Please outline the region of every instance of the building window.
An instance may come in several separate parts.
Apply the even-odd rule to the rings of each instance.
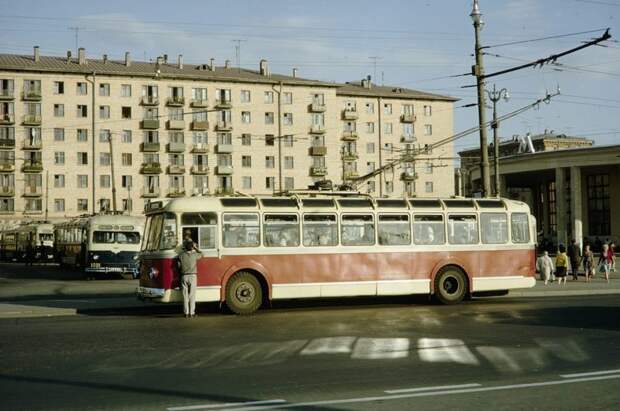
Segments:
[[[80,142],[84,142],[88,141],[88,130],[86,129],[77,129],[77,141]]]
[[[284,189],[287,190],[292,190],[295,188],[294,183],[294,178],[292,177],[285,177],[284,182]]]
[[[251,113],[248,111],[242,111],[241,114],[241,122],[244,124],[250,124],[251,122]]]
[[[387,103],[385,104],[384,105],[384,114],[389,115],[391,115],[393,111],[391,103]]]
[[[64,104],[54,104],[54,116],[57,117],[64,117]]]
[[[77,187],[80,188],[88,188],[88,175],[77,175]]]
[[[122,84],[121,87],[121,97],[131,97],[132,93],[131,85],[127,84]]]
[[[79,95],[87,95],[88,93],[88,86],[86,82],[77,82],[76,87],[76,94]]]
[[[122,130],[122,142],[125,143],[132,143],[132,131],[130,130]]]
[[[54,206],[55,212],[64,212],[65,210],[65,199],[55,199],[54,202]]]
[[[251,167],[251,156],[247,155],[243,155],[245,156],[242,156],[242,167],[246,167],[247,168]]]
[[[587,177],[588,218],[589,232],[592,235],[611,235],[610,205],[609,174],[588,175]]]
[[[62,81],[55,81],[54,84],[54,94],[60,95],[58,94],[64,94],[64,82]]]
[[[283,92],[282,97],[282,104],[286,104],[288,105],[293,104],[293,96],[292,92]]]
[[[178,121],[183,121],[184,119],[184,109],[181,107],[178,107],[174,108],[169,108],[168,113],[168,118],[169,120]]]
[[[272,112],[266,112],[265,115],[265,124],[270,125],[270,124],[274,124],[274,113]]]
[[[56,141],[60,142],[65,140],[65,136],[64,129],[62,128],[54,128],[54,141]]]
[[[265,180],[265,188],[271,190],[273,190],[275,187],[275,177],[266,177]]]
[[[250,90],[241,90],[241,93],[240,98],[242,103],[250,103],[251,101],[251,94]]]
[[[132,210],[132,200],[130,199],[122,199],[122,207],[123,211],[131,212]]]
[[[391,135],[393,131],[393,127],[392,123],[385,123],[384,126],[384,133],[387,135]]]
[[[88,153],[86,152],[78,152],[77,155],[77,159],[78,165],[87,165],[88,163]]]
[[[426,182],[425,185],[425,192],[428,193],[432,193],[433,191],[433,182]]]
[[[122,188],[131,188],[132,186],[132,176],[130,175],[123,175],[121,179],[121,184]]]
[[[111,162],[111,158],[110,153],[105,152],[101,152],[103,153],[100,153],[100,165],[103,166],[109,166]]]
[[[243,176],[242,179],[242,188],[247,190],[252,188],[252,178],[249,176]]]
[[[294,140],[293,135],[286,135],[282,137],[284,147],[293,147],[294,143]]]
[[[270,134],[266,134],[268,135],[265,135],[265,142],[266,146],[274,146],[275,144],[275,136]]]
[[[425,105],[424,108],[424,115],[427,116],[432,116],[432,106],[428,105]]]
[[[76,114],[78,118],[86,118],[88,115],[88,106],[86,105],[77,105],[77,114]]]
[[[284,168],[287,169],[293,169],[294,167],[294,157],[292,156],[285,156],[284,159]]]
[[[130,106],[124,106],[123,105],[121,115],[122,113],[122,119],[131,119],[132,115],[132,111]]]
[[[110,175],[100,175],[100,187],[103,188],[110,188],[111,184],[111,182]]]
[[[428,124],[425,124],[424,127],[424,134],[428,136],[432,135],[432,125]]]
[[[57,188],[64,188],[65,186],[65,175],[61,174],[56,174],[58,175],[54,175],[54,187]]]
[[[110,84],[108,83],[100,83],[99,86],[99,95],[102,96],[110,96]]]
[[[122,153],[122,165],[125,166],[131,166],[132,164],[132,153]]]
[[[271,91],[265,91],[264,94],[264,103],[270,104],[274,102],[274,93]]]
[[[101,129],[99,135],[99,142],[107,143],[111,138],[111,131],[108,129]]]
[[[293,125],[293,114],[291,113],[284,113],[283,116],[283,125]]]
[[[99,107],[99,118],[102,119],[109,119],[110,117],[110,106],[105,105]]]
[[[366,150],[367,154],[374,154],[375,152],[375,143],[367,143],[366,146]]]
[[[367,122],[366,125],[366,132],[369,133],[374,133],[375,129],[375,125],[374,122]]]
[[[78,199],[77,202],[77,210],[87,212],[88,210],[88,200],[86,199]]]
[[[54,155],[54,164],[59,165],[64,165],[65,163],[65,153],[63,152],[55,152]]]
[[[269,169],[275,168],[275,157],[273,156],[266,156],[265,159],[265,167]]]
[[[251,134],[242,134],[241,139],[243,147],[244,146],[250,146],[251,144],[252,137]]]
[[[101,212],[109,211],[110,209],[110,199],[107,199],[103,198],[99,200],[99,208]]]
[[[433,172],[433,164],[431,162],[427,162],[425,165],[425,173],[428,174],[432,174]]]

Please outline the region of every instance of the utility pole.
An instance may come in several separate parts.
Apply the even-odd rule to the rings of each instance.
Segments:
[[[46,170],[46,185],[45,204],[45,216],[44,220],[47,221],[48,219],[48,212],[49,192],[49,170]]]
[[[85,30],[85,28],[83,27],[79,27],[75,26],[73,27],[68,27],[68,29],[74,31],[75,33],[75,48],[76,56],[78,55],[79,41],[79,31],[81,30]]]
[[[271,88],[277,93],[278,109],[278,139],[277,137],[278,145],[278,180],[279,193],[283,191],[282,180],[282,123],[281,102],[281,98],[283,83],[279,81],[279,88],[276,90],[275,86]]]
[[[482,49],[480,43],[480,31],[483,24],[482,19],[482,15],[479,9],[478,0],[474,0],[473,9],[470,15],[472,19],[475,32],[475,57],[476,63],[473,67],[473,73],[476,77],[477,83],[478,111],[479,118],[480,150],[481,161],[480,164],[482,188],[482,198],[487,197],[490,193],[490,182],[488,156],[485,107],[484,76],[484,66]]]
[[[93,214],[95,214],[96,206],[96,195],[95,156],[96,147],[95,138],[95,115],[96,103],[95,99],[96,79],[96,73],[94,70],[92,73],[92,81],[87,78],[86,76],[86,80],[92,85],[91,92],[91,102],[92,106],[91,113],[91,133],[92,155],[91,159],[92,167],[92,206]]]
[[[112,139],[112,135],[111,133],[108,137],[108,141],[110,150],[110,159],[111,171],[112,199],[112,207],[114,213],[117,213],[116,188],[115,176],[114,165],[114,159]]]
[[[501,90],[497,91],[494,83],[492,92],[485,90],[490,100],[493,104],[493,120],[491,126],[493,130],[494,152],[494,179],[495,177],[494,192],[496,197],[500,197],[499,161],[499,138],[498,134],[499,122],[497,119],[497,102],[503,97],[505,101],[508,101],[510,96],[506,88],[502,88]]]

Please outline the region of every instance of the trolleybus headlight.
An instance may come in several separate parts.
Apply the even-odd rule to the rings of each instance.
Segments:
[[[139,258],[139,256],[138,255],[134,255],[133,258],[133,260],[138,260]]]
[[[92,258],[94,260],[98,260],[99,258],[99,256],[97,255],[93,255]]]
[[[154,279],[158,277],[159,273],[159,272],[155,267],[151,267],[149,270],[148,275],[150,279]]]

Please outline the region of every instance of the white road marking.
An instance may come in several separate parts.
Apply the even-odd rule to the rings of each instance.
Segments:
[[[597,376],[586,378],[580,378],[519,384],[485,387],[458,389],[440,391],[422,392],[394,395],[389,395],[328,400],[297,403],[289,403],[284,405],[268,406],[261,406],[237,408],[230,408],[225,411],[256,411],[268,409],[295,408],[328,405],[344,404],[363,403],[400,399],[419,397],[427,397],[482,392],[486,392],[540,387],[549,386],[613,379],[620,379],[620,375],[608,375],[604,376]]]
[[[458,339],[424,338],[420,338],[417,343],[418,353],[421,361],[428,362],[452,362],[471,365],[478,365],[479,361],[473,354],[462,340]]]
[[[617,370],[611,370],[599,371],[583,373],[567,374],[559,375],[563,378],[569,378],[582,377],[600,375],[613,374],[620,373],[620,369],[615,369]]]
[[[190,406],[170,407],[166,409],[169,411],[178,411],[199,410],[206,409],[223,408],[237,406],[248,406],[246,405],[254,406],[258,406],[272,404],[281,404],[286,403],[286,400],[280,399],[276,399],[272,400],[252,401],[248,402],[226,403],[219,404],[199,405]]]
[[[384,391],[385,393],[390,394],[395,394],[416,392],[431,391],[439,390],[452,389],[467,388],[480,387],[481,385],[477,383],[473,383],[469,384],[465,384],[446,386],[422,387],[405,389],[389,390]]]

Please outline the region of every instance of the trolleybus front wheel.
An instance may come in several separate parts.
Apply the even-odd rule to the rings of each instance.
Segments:
[[[249,272],[241,271],[234,274],[229,280],[226,286],[226,306],[233,312],[240,315],[246,315],[251,314],[257,310],[262,304],[262,288],[257,278]]]
[[[443,304],[455,304],[461,302],[467,294],[468,290],[468,282],[465,273],[457,267],[452,266],[448,266],[441,269],[436,275],[434,283],[434,294],[436,299]]]

